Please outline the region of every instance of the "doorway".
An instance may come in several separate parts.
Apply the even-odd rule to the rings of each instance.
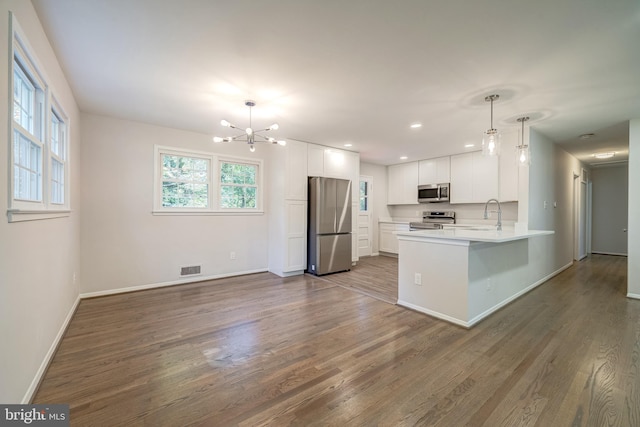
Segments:
[[[372,197],[373,177],[369,176],[360,176],[359,189],[359,208],[357,220],[357,243],[358,257],[370,256],[372,253],[372,241],[373,237],[372,222]]]
[[[588,197],[587,185],[588,181],[588,171],[582,167],[580,176],[574,173],[573,209],[574,227],[574,260],[579,261],[585,258],[588,254],[587,249],[589,236],[587,224],[588,224],[590,215],[587,209],[588,203],[587,199]]]

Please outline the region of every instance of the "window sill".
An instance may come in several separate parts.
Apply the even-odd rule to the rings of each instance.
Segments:
[[[11,209],[7,211],[8,223],[40,220],[44,220],[68,217],[71,215],[71,210],[31,210]]]
[[[245,210],[205,211],[167,211],[163,210],[159,211],[154,210],[151,214],[158,216],[250,216],[263,215],[265,211],[261,210],[253,210],[249,211]]]

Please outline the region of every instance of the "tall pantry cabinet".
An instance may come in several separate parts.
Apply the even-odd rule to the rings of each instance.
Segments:
[[[286,146],[278,147],[278,153],[271,153],[271,158],[269,162],[268,211],[269,219],[269,242],[268,267],[269,271],[282,277],[303,274],[306,267],[307,239],[307,144],[296,141],[288,141]]]

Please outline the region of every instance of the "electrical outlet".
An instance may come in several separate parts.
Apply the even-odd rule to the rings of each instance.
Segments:
[[[232,251],[229,256],[230,260],[235,260],[236,258],[236,253]]]
[[[77,280],[77,275],[75,271],[73,274],[73,284],[76,284]]]
[[[487,278],[486,289],[487,291],[491,291],[492,290],[492,286],[491,279],[489,278]]]
[[[546,210],[548,206],[548,202],[545,200],[543,203],[544,210],[545,208]]]
[[[421,273],[415,273],[414,279],[414,283],[417,285],[421,285]]]

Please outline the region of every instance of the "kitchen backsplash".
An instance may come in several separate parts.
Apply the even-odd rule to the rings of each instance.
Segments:
[[[459,204],[437,203],[430,203],[428,204],[402,205],[388,206],[389,212],[392,218],[404,218],[421,220],[423,211],[455,211],[457,221],[478,220],[483,220],[484,204]],[[503,221],[511,221],[516,222],[518,217],[518,202],[506,202],[501,204],[502,214]],[[490,203],[489,210],[494,210],[498,208],[495,203]],[[491,214],[491,218],[497,218],[496,214]]]

